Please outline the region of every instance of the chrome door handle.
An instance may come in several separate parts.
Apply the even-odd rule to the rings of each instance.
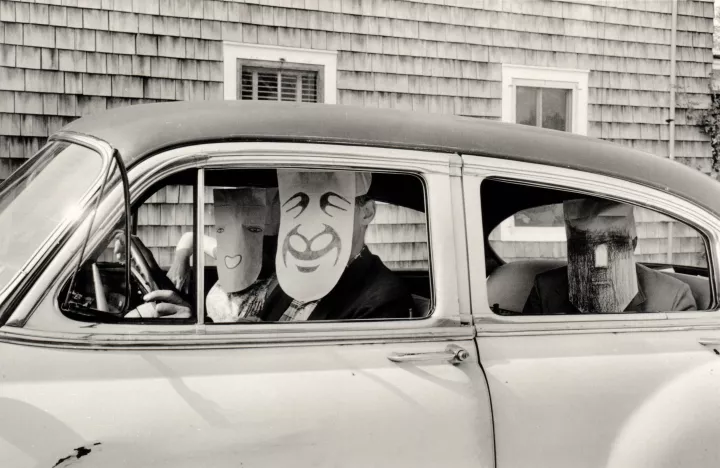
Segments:
[[[708,347],[715,347],[720,346],[720,339],[699,339],[698,342],[700,345]]]
[[[444,351],[440,352],[414,353],[400,353],[394,352],[389,355],[388,359],[393,362],[418,362],[436,360],[444,360],[454,364],[456,364],[466,360],[470,355],[468,351],[457,345],[449,344]]]

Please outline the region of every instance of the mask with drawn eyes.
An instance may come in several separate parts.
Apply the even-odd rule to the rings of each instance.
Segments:
[[[632,206],[605,200],[580,199],[567,201],[563,204],[567,239],[569,301],[582,313],[619,313],[624,311],[638,292],[636,268],[634,258],[634,246],[636,237],[635,224]]]
[[[280,222],[276,260],[276,269],[278,280],[284,292],[294,299],[305,302],[320,299],[330,292],[339,280],[349,260],[352,243],[356,188],[356,174],[351,172],[300,172],[289,170],[278,170],[278,181],[280,212]]]
[[[263,239],[269,208],[267,188],[241,188],[237,189],[214,189],[215,232],[213,233],[217,240],[216,258],[219,283],[226,293],[242,291],[252,285],[257,279],[262,267],[263,247]]]

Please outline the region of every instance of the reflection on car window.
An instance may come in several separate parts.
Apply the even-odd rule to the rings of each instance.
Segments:
[[[489,241],[496,253],[506,262],[530,259],[565,259],[567,254],[565,228],[561,203],[524,209],[507,218],[490,233]],[[637,225],[638,247],[635,252],[635,259],[641,262],[707,268],[707,261],[704,241],[695,229],[662,214],[640,207],[634,207],[634,217]],[[548,228],[546,229],[528,229],[530,228]]]
[[[488,263],[488,286],[489,304],[497,313],[514,315],[589,314],[659,312],[707,309],[711,302],[705,242],[699,232],[690,226],[651,210],[613,201],[539,188],[493,182],[485,187],[484,195],[490,196],[494,190],[505,195],[515,187],[528,198],[518,198],[516,210],[500,213],[502,209],[483,200],[484,217],[497,220],[488,235],[488,243],[498,260],[496,264]],[[534,206],[539,201],[553,199],[563,201]]]
[[[333,320],[371,320],[423,318],[430,314],[430,285],[424,185],[421,179],[410,175],[344,171],[253,170],[234,171],[206,170],[204,235],[200,240],[204,250],[205,320],[212,324]],[[193,222],[192,188],[168,184],[135,209],[137,225],[130,265],[136,285],[129,299],[131,311],[122,319],[139,322],[192,319],[194,231]],[[116,239],[111,239],[99,258],[100,276],[107,276],[111,268],[119,268],[125,260],[117,258]],[[395,200],[398,185],[406,188],[401,199]],[[86,277],[86,285],[93,278],[91,266]]]
[[[66,143],[55,143],[48,146],[33,159],[14,174],[0,193],[0,219],[8,228],[0,232],[0,291],[6,286],[63,220],[73,218],[79,215],[81,198],[100,177],[103,163],[100,154],[84,147]]]

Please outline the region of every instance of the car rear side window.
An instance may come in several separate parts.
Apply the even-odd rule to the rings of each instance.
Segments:
[[[631,204],[570,192],[491,180],[481,186],[484,223],[487,231],[486,235],[489,306],[497,313],[508,315],[530,315],[662,312],[709,309],[712,305],[706,239],[696,228],[661,213]],[[493,204],[492,199],[509,200],[503,204]]]

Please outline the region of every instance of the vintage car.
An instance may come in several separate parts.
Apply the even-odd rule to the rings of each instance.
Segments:
[[[629,467],[719,466],[720,453],[720,314],[718,310],[720,185],[709,177],[682,164],[603,141],[556,131],[469,118],[323,105],[238,102],[181,102],[124,107],[77,120],[50,138],[46,146],[0,186],[0,467],[249,467],[268,466]],[[213,226],[213,193],[218,188],[277,187],[277,169],[371,172],[369,196],[378,206],[365,241],[411,292],[414,306],[406,318],[216,323],[205,314],[205,297],[219,276],[213,260],[203,253],[204,236]],[[524,315],[523,307],[538,273],[565,265],[561,202],[584,197],[613,200],[634,206],[638,238],[637,260],[686,292],[694,310],[658,310],[605,314]],[[176,242],[185,231],[194,232],[192,275],[187,297],[192,310],[190,318],[130,316],[148,292],[165,288]]]

